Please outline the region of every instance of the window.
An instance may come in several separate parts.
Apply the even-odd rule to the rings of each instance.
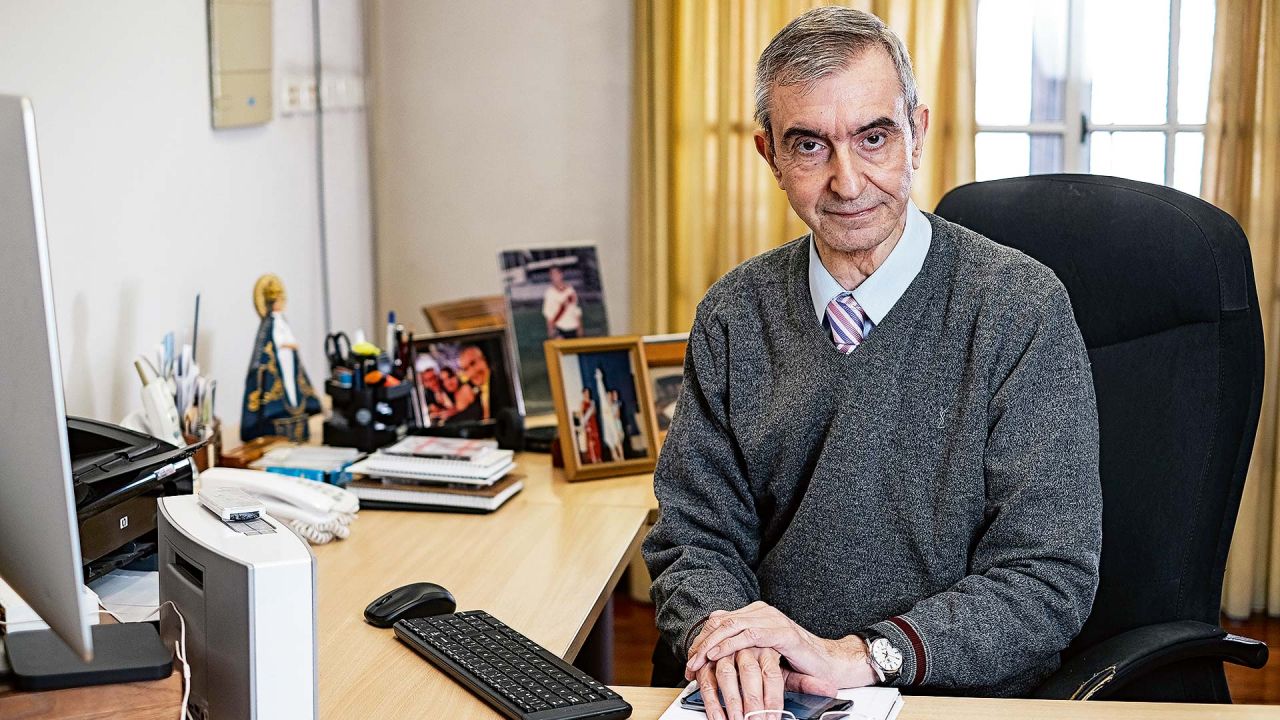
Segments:
[[[976,176],[980,180],[1039,173],[1074,172],[1107,174],[1171,186],[1191,194],[1199,195],[1215,14],[1214,0],[980,0],[978,7],[976,73]]]

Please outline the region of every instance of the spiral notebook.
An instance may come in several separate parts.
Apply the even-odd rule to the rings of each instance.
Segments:
[[[379,478],[388,478],[415,481],[458,483],[487,486],[501,478],[517,466],[510,459],[493,465],[478,465],[472,462],[440,459],[390,455],[378,453],[348,467],[348,472]]]
[[[488,439],[472,439],[426,436],[408,436],[393,445],[382,450],[381,454],[462,461],[487,465],[494,464],[501,459],[510,460],[514,453],[510,450],[500,450],[496,441]]]
[[[500,507],[509,499],[523,489],[523,478],[516,474],[510,474],[489,488],[468,490],[451,487],[406,485],[376,481],[354,481],[346,488],[361,499],[363,507],[367,502],[372,507],[396,507],[400,509],[449,509],[491,512]]]

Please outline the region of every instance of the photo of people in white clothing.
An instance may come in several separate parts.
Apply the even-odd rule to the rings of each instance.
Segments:
[[[641,429],[645,423],[637,393],[637,375],[631,365],[631,354],[625,350],[567,354],[561,358],[561,377],[579,465],[620,462],[645,457],[649,451],[649,440]]]

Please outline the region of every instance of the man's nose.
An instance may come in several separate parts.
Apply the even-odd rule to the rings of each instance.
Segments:
[[[846,199],[854,199],[861,195],[867,184],[867,180],[861,160],[852,150],[839,146],[832,155],[831,177],[829,182],[830,190],[839,197]]]

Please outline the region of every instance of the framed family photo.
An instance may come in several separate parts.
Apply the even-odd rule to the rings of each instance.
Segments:
[[[423,391],[421,414],[426,427],[469,424],[492,424],[503,410],[511,408],[521,412],[522,404],[519,381],[513,367],[507,329],[500,327],[481,330],[467,330],[414,337],[415,369]]]
[[[543,345],[548,340],[607,336],[609,331],[597,248],[592,246],[502,251],[500,256],[510,326],[518,365],[526,412],[530,415],[550,413],[554,407]]]
[[[658,434],[641,337],[631,336],[546,341],[545,352],[558,424],[566,477],[571,481],[647,472],[654,470],[658,454]]]

